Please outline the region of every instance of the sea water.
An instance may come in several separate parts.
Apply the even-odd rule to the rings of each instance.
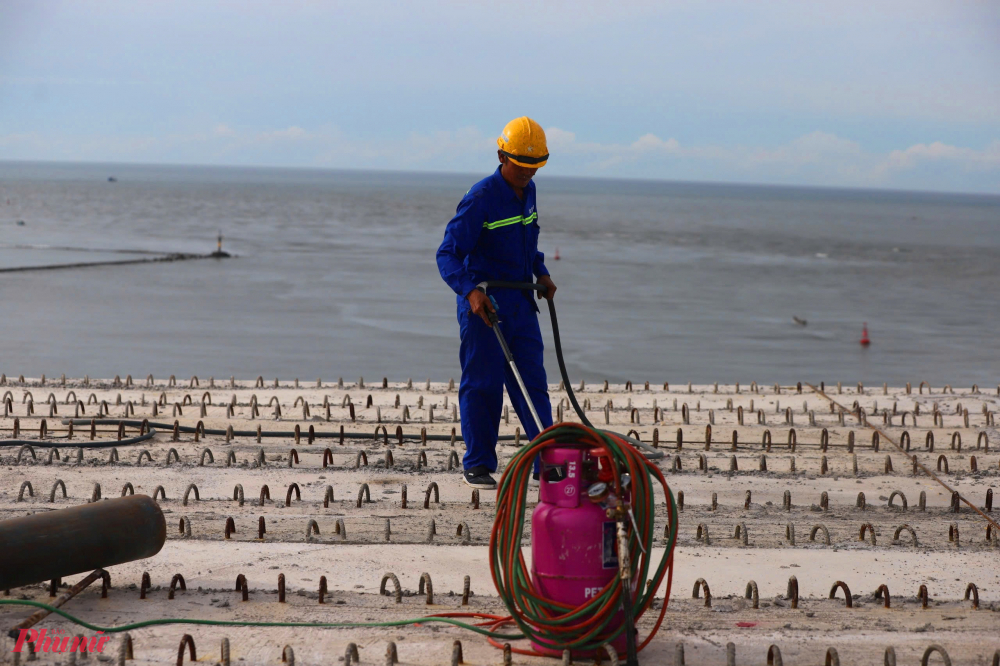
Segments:
[[[460,376],[454,296],[438,275],[434,252],[461,196],[484,174],[435,174],[161,166],[0,163],[0,267],[118,260],[134,256],[120,251],[212,252],[219,232],[235,258],[0,274],[0,372],[33,376],[189,375],[317,379],[446,379]],[[537,175],[540,245],[559,291],[556,300],[568,369],[573,381],[792,383],[798,381],[993,386],[1000,382],[1000,307],[1000,197],[991,196],[546,177]],[[541,308],[550,381],[559,381],[545,307]],[[864,321],[873,342],[868,348],[858,345]]]

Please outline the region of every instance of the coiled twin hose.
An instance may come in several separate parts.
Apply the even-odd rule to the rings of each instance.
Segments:
[[[663,454],[626,436],[594,428],[574,397],[563,360],[554,304],[548,301],[560,369],[570,402],[585,425],[562,423],[549,428],[515,454],[503,474],[498,489],[496,514],[489,544],[490,567],[496,589],[511,615],[507,617],[482,613],[445,613],[398,621],[367,623],[314,623],[223,621],[186,618],[163,618],[110,627],[91,624],[59,608],[31,600],[0,599],[0,605],[20,605],[46,609],[92,631],[118,633],[156,625],[179,624],[226,626],[326,628],[396,627],[433,622],[449,624],[483,635],[497,648],[502,643],[527,638],[556,650],[586,651],[598,649],[617,638],[625,628],[620,622],[614,629],[606,629],[620,609],[623,586],[621,576],[616,576],[586,604],[575,607],[541,596],[532,584],[522,551],[522,538],[533,459],[548,447],[579,445],[599,450],[613,462],[613,492],[621,497],[621,474],[628,473],[631,478],[632,509],[635,529],[629,531],[630,579],[639,583],[632,599],[632,615],[636,622],[650,607],[665,578],[666,588],[660,612],[653,628],[638,646],[639,651],[648,645],[662,624],[671,590],[673,556],[679,521],[673,495],[660,470],[650,460]],[[667,520],[664,549],[654,565],[655,482],[659,484],[665,497]],[[537,284],[493,282],[487,286],[538,290]],[[522,633],[503,633],[499,629],[515,623]],[[512,652],[543,657],[534,650],[513,648]],[[637,446],[655,455],[644,456]]]
[[[677,511],[673,496],[660,470],[621,436],[575,424],[559,424],[548,429],[516,453],[503,475],[498,490],[497,510],[490,542],[490,564],[495,586],[512,616],[494,627],[514,621],[525,635],[537,643],[556,650],[586,651],[595,650],[618,637],[625,628],[621,623],[612,630],[604,630],[621,607],[623,584],[621,576],[615,576],[597,595],[581,606],[575,607],[540,596],[529,577],[521,547],[530,474],[535,457],[548,447],[585,446],[613,460],[614,480],[611,486],[616,496],[622,497],[621,475],[627,472],[631,477],[632,509],[636,528],[629,533],[630,580],[640,583],[632,599],[632,615],[636,621],[649,609],[662,582],[666,579],[666,592],[659,616],[652,630],[638,646],[641,651],[657,632],[663,620],[671,589],[673,556],[678,524]],[[655,482],[659,483],[665,496],[667,516],[665,548],[654,567]],[[515,650],[523,654],[538,654],[530,650]]]

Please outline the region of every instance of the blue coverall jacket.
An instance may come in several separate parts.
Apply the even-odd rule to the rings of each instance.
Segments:
[[[456,294],[462,375],[459,393],[462,432],[467,448],[463,462],[465,470],[483,466],[492,472],[497,470],[496,445],[505,386],[527,437],[534,440],[538,431],[515,379],[506,362],[494,333],[480,318],[472,313],[466,297],[480,282],[487,280],[534,282],[534,277],[549,275],[537,246],[539,231],[534,182],[523,189],[523,199],[519,199],[498,168],[495,173],[474,185],[462,199],[446,228],[443,241],[437,252],[437,262],[442,277]],[[491,291],[498,304],[499,324],[544,427],[552,424],[543,359],[543,346],[533,293],[508,290]]]

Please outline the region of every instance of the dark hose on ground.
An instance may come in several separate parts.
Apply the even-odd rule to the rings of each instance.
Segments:
[[[197,429],[202,435],[225,436],[228,430],[215,429],[178,425],[178,433],[194,433]],[[140,427],[143,421],[131,419],[94,419],[95,425],[114,425],[123,424],[127,427]],[[263,438],[294,438],[294,431],[268,431],[262,430],[259,435]],[[99,446],[111,446],[137,442],[139,437],[132,440],[112,441],[102,444],[95,442],[74,442],[75,445],[87,448],[87,444]],[[345,431],[342,436],[353,439],[373,439],[373,432],[355,432]],[[314,431],[315,439],[332,439],[341,437],[340,431]],[[234,437],[257,437],[257,430],[235,430],[230,434]],[[171,424],[147,421],[147,426],[170,431],[175,427]],[[425,438],[429,441],[452,441],[451,435],[437,435],[427,434]],[[88,419],[63,419],[61,424],[88,425],[92,422]],[[417,441],[421,439],[420,435],[404,434],[405,439]],[[499,436],[498,440],[515,440],[515,435]],[[36,441],[25,441],[24,444],[39,446]],[[455,441],[463,441],[462,437],[456,434]],[[6,445],[7,441],[0,441],[0,445]]]
[[[87,441],[88,440],[71,440],[67,437],[44,440],[0,440],[0,446],[29,446],[35,448],[104,448],[137,444],[151,439],[157,432],[152,428],[145,434],[130,438]],[[104,420],[95,420],[95,424],[112,424],[117,425],[120,421]],[[126,421],[124,425],[137,427],[141,427],[141,421]],[[90,425],[90,420],[73,420],[74,425]],[[169,425],[163,424],[159,426],[168,429],[173,427]],[[68,420],[64,420],[63,424],[68,424]]]

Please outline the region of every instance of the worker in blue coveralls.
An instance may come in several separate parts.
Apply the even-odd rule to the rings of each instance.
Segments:
[[[556,289],[537,247],[539,228],[533,174],[548,161],[545,133],[536,121],[523,116],[508,123],[497,140],[500,165],[492,175],[478,182],[465,194],[447,228],[436,256],[442,278],[457,294],[457,314],[460,330],[460,357],[462,372],[459,394],[462,434],[467,447],[463,462],[465,483],[473,488],[496,489],[494,476],[498,465],[496,450],[504,385],[529,440],[540,434],[492,329],[488,314],[495,311],[491,301],[476,285],[487,280],[534,282],[546,286],[546,291],[538,296],[553,299]],[[492,292],[499,308],[500,327],[544,428],[553,425],[543,360],[543,342],[532,292],[500,289]]]

